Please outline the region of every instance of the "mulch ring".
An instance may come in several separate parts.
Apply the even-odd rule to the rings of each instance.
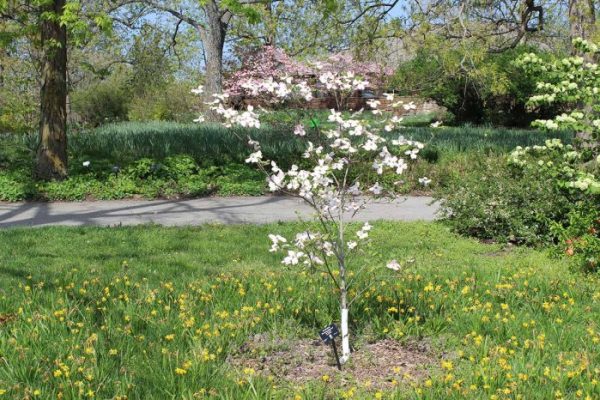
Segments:
[[[303,339],[288,340],[271,338],[266,335],[256,335],[241,346],[238,352],[230,356],[228,361],[241,373],[248,372],[294,384],[302,384],[316,380],[331,382],[341,385],[356,385],[378,389],[389,389],[401,382],[421,382],[429,376],[427,368],[437,364],[438,360],[432,356],[428,345],[423,342],[402,343],[389,339],[364,344],[353,352],[349,362],[342,366],[342,372],[338,371],[331,346],[317,340]]]

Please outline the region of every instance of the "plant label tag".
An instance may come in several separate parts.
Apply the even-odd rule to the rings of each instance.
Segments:
[[[338,328],[335,324],[331,324],[323,329],[319,332],[321,338],[325,344],[329,344],[335,337],[339,336],[339,330]]]

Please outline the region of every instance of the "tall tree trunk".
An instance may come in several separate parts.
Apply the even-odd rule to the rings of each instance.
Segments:
[[[273,20],[274,16],[273,15],[273,5],[271,1],[265,3],[265,10],[267,14],[266,21],[265,20],[266,26],[266,32],[265,45],[275,47],[276,45],[277,27],[276,29],[277,24]]]
[[[223,61],[223,52],[228,23],[222,20],[222,14],[216,2],[213,0],[208,2],[205,8],[207,19],[207,24],[206,29],[201,29],[200,34],[204,46],[206,57],[205,92],[205,101],[209,102],[214,100],[213,95],[222,93],[223,89],[223,75],[222,71]],[[215,113],[209,112],[207,115],[208,120],[216,121],[220,117]]]
[[[36,168],[35,172],[37,177],[44,180],[63,179],[67,176],[67,146],[66,123],[67,113],[66,109],[67,89],[67,34],[66,27],[62,26],[55,18],[45,19],[41,22],[41,39],[44,53],[42,71],[41,106],[41,116]],[[55,0],[42,10],[57,16],[62,15],[66,0]]]
[[[594,0],[569,0],[569,9],[570,35],[571,39],[580,38],[587,39],[591,39],[595,32],[595,24],[596,22]]]

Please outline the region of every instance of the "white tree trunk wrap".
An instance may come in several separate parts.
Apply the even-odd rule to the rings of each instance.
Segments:
[[[341,308],[341,324],[342,346],[342,356],[340,359],[340,363],[346,363],[350,357],[349,331],[348,324],[348,318],[349,312],[348,308]]]

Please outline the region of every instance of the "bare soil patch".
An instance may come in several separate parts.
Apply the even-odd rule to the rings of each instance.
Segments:
[[[428,368],[438,363],[432,355],[428,345],[423,342],[414,342],[406,344],[390,339],[364,344],[354,351],[349,362],[342,366],[342,371],[338,371],[331,346],[325,345],[319,340],[302,339],[292,340],[274,339],[264,335],[257,335],[242,345],[237,353],[230,356],[229,362],[238,370],[251,369],[257,374],[273,377],[277,380],[297,384],[302,384],[315,380],[324,381],[344,385],[356,385],[378,389],[390,388],[401,382],[425,380],[429,375]],[[342,351],[338,346],[338,352]]]
[[[0,314],[0,325],[2,325],[6,324],[14,319],[15,319],[15,315],[11,314]]]

